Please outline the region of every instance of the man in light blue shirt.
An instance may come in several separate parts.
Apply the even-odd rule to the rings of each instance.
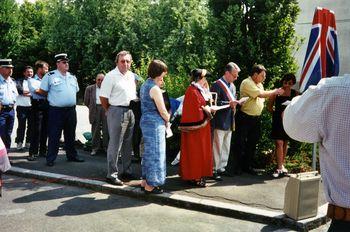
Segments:
[[[12,59],[0,59],[0,136],[4,143],[7,150],[8,151],[10,147],[11,143],[11,136],[14,124],[14,105],[16,101],[16,98],[18,95],[15,82],[13,81],[11,77],[13,70]]]
[[[31,137],[29,151],[29,155],[27,159],[30,161],[34,161],[37,156],[41,156],[46,157],[47,148],[46,144],[47,140],[48,108],[49,106],[45,95],[38,94],[40,87],[42,79],[49,69],[49,66],[47,62],[39,60],[35,63],[36,75],[28,81],[28,86],[31,96],[31,105],[32,105],[30,114],[31,118]]]
[[[47,94],[47,99],[49,103],[49,108],[48,125],[49,123],[48,134],[49,139],[48,146],[48,151],[46,159],[48,166],[53,166],[58,153],[59,145],[59,140],[63,129],[64,132],[64,137],[67,160],[73,162],[84,162],[84,160],[78,156],[77,152],[74,147],[76,126],[77,122],[75,105],[76,107],[76,94],[79,90],[78,83],[76,77],[68,72],[69,68],[69,60],[67,54],[63,53],[55,55],[57,69],[45,75],[41,82],[39,93],[44,95]]]

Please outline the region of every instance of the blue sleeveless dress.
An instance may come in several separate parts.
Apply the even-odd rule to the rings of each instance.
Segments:
[[[166,157],[165,134],[166,129],[164,120],[163,120],[158,111],[154,101],[150,96],[150,89],[155,86],[154,81],[149,77],[142,86],[140,90],[141,108],[142,115],[141,116],[140,124],[144,141],[144,152],[141,163],[142,169],[142,177],[146,180],[148,185],[155,186],[160,186],[165,183],[166,173]]]

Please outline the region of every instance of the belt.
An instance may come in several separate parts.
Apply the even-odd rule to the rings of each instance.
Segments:
[[[349,208],[345,208],[331,204],[328,205],[327,216],[332,219],[344,221],[349,221],[350,223],[350,210]]]
[[[13,109],[14,107],[14,105],[2,105],[1,108],[1,110],[9,111]]]
[[[129,109],[129,106],[118,105],[115,107],[119,107]]]
[[[48,100],[44,99],[32,99],[34,98],[30,99],[35,102],[45,102]]]
[[[239,111],[240,114],[244,117],[252,119],[259,119],[260,118],[260,114],[259,116],[255,116],[249,115],[243,112],[244,111]]]
[[[53,109],[57,109],[66,110],[75,109],[76,106],[65,107],[61,107],[53,106],[50,105],[49,107]]]

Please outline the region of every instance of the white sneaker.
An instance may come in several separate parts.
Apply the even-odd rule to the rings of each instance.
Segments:
[[[19,142],[18,144],[17,142],[17,150],[22,150],[23,148],[23,143]]]
[[[90,154],[92,156],[96,155],[97,154],[97,150],[95,149],[93,149]]]
[[[281,169],[283,173],[287,174],[288,172],[288,170],[283,166],[285,165],[282,165],[282,169]]]
[[[271,175],[275,178],[283,177],[284,175],[283,171],[281,170],[283,169],[278,169]]]

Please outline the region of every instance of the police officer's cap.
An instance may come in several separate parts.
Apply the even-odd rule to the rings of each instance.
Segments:
[[[55,59],[57,63],[58,62],[62,60],[66,60],[69,61],[68,55],[65,53],[62,53],[55,55]]]
[[[12,64],[12,59],[0,59],[0,67],[8,67],[13,68],[14,66]]]

